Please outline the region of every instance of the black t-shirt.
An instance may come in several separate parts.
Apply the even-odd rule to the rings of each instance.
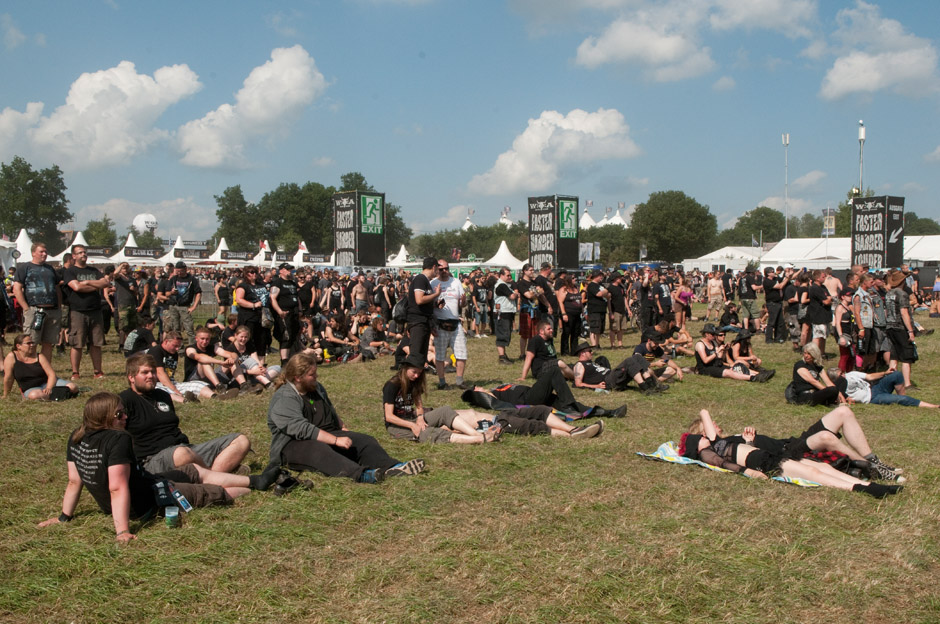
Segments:
[[[433,314],[434,306],[433,300],[419,305],[416,300],[415,293],[420,292],[425,295],[430,295],[433,291],[430,284],[430,281],[424,273],[418,273],[412,280],[408,292],[407,319],[408,324],[428,323]]]
[[[417,417],[414,408],[414,403],[411,391],[403,396],[400,391],[401,387],[395,380],[388,380],[383,387],[383,403],[393,405],[393,412],[395,416],[410,421],[415,421]],[[386,427],[391,426],[386,420]]]
[[[806,369],[815,380],[820,380],[820,372],[822,368],[816,365],[800,360],[794,364],[792,378],[794,390],[798,393],[817,390],[814,386],[802,378],[798,372],[802,369]]]
[[[765,296],[765,302],[770,303],[780,303],[783,299],[783,291],[774,287],[782,281],[779,277],[771,278],[765,278],[763,280],[763,288]]]
[[[606,376],[611,370],[591,360],[584,362],[578,362],[583,366],[584,372],[582,379],[584,383],[591,385],[596,385],[606,380]]]
[[[808,291],[809,303],[807,314],[810,324],[829,324],[832,320],[832,314],[831,307],[823,302],[830,296],[828,289],[823,286],[814,283],[810,286]]]
[[[751,273],[747,273],[739,282],[739,295],[742,300],[752,300],[756,299],[756,293],[754,289],[755,285],[760,284],[761,278]]]
[[[244,291],[243,299],[251,303],[261,302],[263,306],[267,305],[268,297],[269,293],[265,284],[261,283],[252,284],[244,280],[238,284],[237,288],[242,288]],[[260,308],[256,309],[251,307],[238,306],[238,322],[240,325],[250,323],[259,322],[261,318],[261,313]]]
[[[723,288],[725,299],[730,300],[734,299],[734,278],[733,274],[727,272],[721,275],[722,288]]]
[[[242,364],[249,358],[255,354],[255,348],[251,339],[245,342],[245,348],[243,352],[239,352],[234,342],[226,344],[223,343],[223,349],[227,352],[235,355],[237,364]]]
[[[797,288],[791,281],[783,288],[782,300],[787,303],[794,306],[799,303],[798,292]],[[796,299],[796,300],[791,302],[791,299]],[[795,311],[795,306],[792,310]]]
[[[217,305],[222,306],[230,306],[232,302],[232,291],[226,281],[218,282],[218,298]]]
[[[187,306],[191,306],[195,299],[196,294],[201,294],[201,288],[198,278],[188,274],[185,276],[172,276],[166,282],[161,291],[169,294],[168,305]]]
[[[287,311],[291,311],[298,308],[299,304],[297,295],[298,289],[296,282],[292,280],[284,280],[278,276],[273,279],[271,283],[272,288],[277,287],[279,290],[277,298],[277,303],[281,310]]]
[[[308,280],[303,286],[298,289],[297,296],[300,306],[303,311],[314,311],[318,309],[317,303],[314,293],[314,285],[313,280]]]
[[[206,349],[199,349],[196,344],[190,346],[185,348],[184,357],[184,381],[192,378],[199,363],[195,358],[190,357],[190,353],[215,357],[215,351],[218,343],[211,340]]]
[[[720,325],[723,327],[728,326],[735,326],[740,325],[740,321],[739,316],[736,312],[727,311],[722,314],[720,321]]]
[[[516,405],[524,405],[528,403],[527,394],[531,387],[518,384],[504,384],[492,390],[493,394],[500,400]]]
[[[120,393],[120,397],[128,416],[126,428],[133,438],[134,451],[143,461],[168,447],[189,443],[189,439],[179,428],[179,420],[176,414],[171,397],[166,391],[156,389],[145,395],[140,395],[129,388]]]
[[[108,467],[126,464],[130,466],[129,484],[131,517],[142,517],[152,510],[156,505],[152,486],[156,479],[143,470],[134,453],[131,435],[126,431],[106,429],[86,433],[78,443],[72,443],[70,435],[67,450],[67,461],[74,462],[82,483],[88,490],[105,514],[112,514]]]
[[[592,281],[587,285],[587,309],[588,313],[605,313],[607,310],[607,300],[598,294],[604,287],[602,284]]]
[[[26,262],[17,265],[14,277],[14,281],[22,284],[24,295],[28,305],[52,308],[58,307],[58,299],[56,291],[58,280],[55,269],[47,263],[37,264]]]
[[[531,366],[532,373],[537,377],[543,365],[557,360],[558,358],[552,340],[546,341],[537,335],[529,339],[527,346],[527,351],[534,354]]]
[[[115,304],[118,306],[128,306],[137,307],[137,283],[133,279],[125,278],[122,276],[116,275],[113,280],[113,284],[115,288]]]
[[[611,284],[607,288],[611,295],[610,302],[610,307],[613,312],[621,314],[626,314],[625,290],[621,285]]]
[[[533,281],[535,285],[542,288],[546,299],[549,303],[553,303],[555,300],[553,288],[551,283],[548,278],[540,274],[535,277]],[[543,305],[539,299],[539,311],[546,314],[548,310],[547,306]],[[556,305],[552,305],[553,309]]]
[[[653,362],[664,357],[664,350],[660,345],[651,350],[648,347],[646,341],[634,348],[634,353],[642,356],[649,362]]]
[[[155,340],[153,332],[145,327],[141,327],[131,331],[127,338],[131,340],[129,348],[127,346],[127,342],[125,342],[125,354],[129,356],[138,352],[143,351],[152,347]]]
[[[101,291],[97,289],[89,292],[76,292],[70,286],[68,289],[68,298],[70,309],[76,311],[88,313],[97,311],[101,309]],[[88,266],[82,268],[75,266],[65,269],[63,275],[63,279],[66,285],[75,279],[79,282],[98,280],[102,278],[103,274],[96,267]]]
[[[178,366],[179,353],[170,353],[163,348],[161,343],[148,349],[146,352],[154,358],[158,367],[163,367],[171,380],[175,380],[175,373]]]

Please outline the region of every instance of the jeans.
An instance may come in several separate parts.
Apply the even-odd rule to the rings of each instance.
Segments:
[[[910,396],[893,394],[895,387],[904,383],[903,375],[901,371],[896,371],[886,375],[880,380],[871,386],[871,398],[870,403],[883,405],[894,404],[916,407],[920,405],[920,400]]]

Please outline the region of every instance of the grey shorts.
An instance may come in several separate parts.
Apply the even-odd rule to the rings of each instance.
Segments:
[[[38,350],[41,350],[41,344],[45,343],[52,344],[58,344],[61,322],[61,313],[59,309],[45,309],[45,316],[41,330],[33,330],[32,327],[36,312],[40,308],[30,307],[24,312],[23,327],[28,329],[29,335],[39,346]]]
[[[453,432],[443,427],[451,428],[457,415],[456,411],[448,406],[442,406],[424,413],[425,420],[428,425],[420,435],[417,441],[429,443],[449,443]],[[405,439],[414,440],[413,432],[407,428],[392,425],[388,425],[387,429],[390,436],[397,439]]]
[[[90,345],[97,347],[104,346],[103,318],[101,310],[87,313],[73,310],[70,313],[69,335],[70,347],[81,349],[85,346],[86,336],[90,336]]]
[[[237,433],[232,433],[199,444],[177,445],[165,448],[154,455],[146,459],[143,463],[145,469],[154,474],[161,474],[176,469],[173,460],[173,455],[176,449],[182,446],[188,447],[200,458],[207,467],[211,467],[216,458],[241,434]]]

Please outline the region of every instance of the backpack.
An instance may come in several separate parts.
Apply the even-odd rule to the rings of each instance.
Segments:
[[[408,302],[406,298],[401,298],[394,305],[391,315],[393,320],[400,325],[403,325],[407,319],[407,308]]]

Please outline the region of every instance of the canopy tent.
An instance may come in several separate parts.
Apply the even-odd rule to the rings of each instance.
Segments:
[[[15,242],[15,247],[19,253],[19,257],[18,261],[23,262],[30,260],[32,252],[31,251],[32,242],[25,228],[20,230]]]
[[[62,263],[63,259],[65,253],[70,253],[73,246],[80,245],[88,248],[89,246],[81,231],[78,231],[70,244],[58,255],[47,258],[47,262],[54,263]],[[89,255],[86,263],[98,265],[112,263],[110,257],[101,255]]]
[[[626,229],[628,225],[621,215],[619,207],[614,217],[613,217],[606,223],[609,225],[617,225],[622,227]]]
[[[827,238],[788,238],[781,241],[760,257],[760,267],[779,266],[790,264],[798,268],[819,269],[830,267],[834,269],[849,269],[851,262],[851,239],[846,237],[831,237]]]
[[[420,266],[421,263],[413,262],[408,262],[408,253],[403,243],[400,249],[397,255],[396,255],[386,263],[386,267],[394,267],[398,268]]]
[[[2,267],[5,274],[8,269],[15,266],[18,259],[14,257],[17,250],[15,241],[10,241],[0,240],[0,264]]]
[[[719,267],[725,269],[729,268],[735,271],[744,270],[749,263],[757,264],[760,260],[760,249],[755,247],[735,246],[728,246],[693,259],[686,259],[681,263],[686,272],[696,269],[707,272]]]
[[[512,270],[520,270],[526,262],[518,259],[510,252],[505,241],[501,241],[498,251],[494,256],[485,262],[480,263],[480,266],[499,267],[505,266]]]
[[[904,239],[904,249],[903,258],[906,263],[910,263],[916,266],[924,263],[933,262],[940,262],[940,235],[924,235],[920,236],[906,236]]]
[[[589,228],[595,227],[596,224],[593,218],[588,214],[587,209],[585,209],[579,221],[579,228],[582,230],[591,229]]]

